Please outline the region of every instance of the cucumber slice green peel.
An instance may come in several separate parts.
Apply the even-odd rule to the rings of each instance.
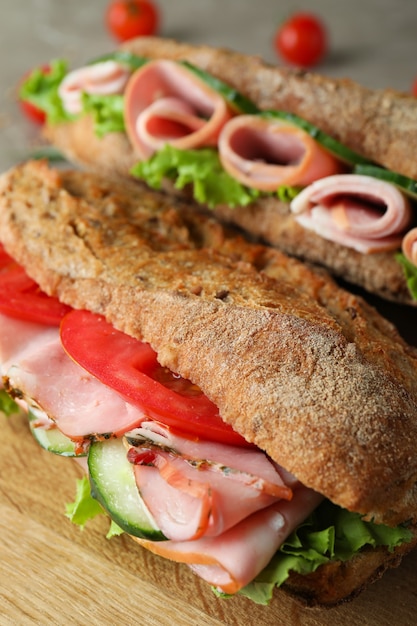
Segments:
[[[388,182],[396,186],[404,193],[410,196],[414,199],[417,199],[417,181],[414,180],[406,176],[381,167],[374,165],[357,165],[354,169],[354,173],[368,176]]]
[[[180,64],[184,66],[214,90],[225,98],[235,111],[239,113],[252,114],[260,113],[258,107],[251,101],[239,92],[222,81],[203,70],[186,61],[180,61]]]
[[[86,456],[86,452],[80,453],[77,444],[65,435],[56,427],[46,428],[39,424],[39,417],[31,409],[28,414],[30,431],[40,446],[44,449],[52,453],[63,456],[74,457]]]
[[[126,532],[131,535],[156,541],[166,539],[155,523],[141,497],[136,484],[133,466],[127,459],[127,452],[122,438],[95,442],[90,446],[88,457],[88,465],[92,495],[102,506],[116,524]]]
[[[113,61],[118,62],[125,65],[133,71],[134,71],[140,68],[144,65],[149,62],[149,59],[136,55],[125,50],[117,50],[106,54],[102,55],[91,60],[87,65],[91,65],[108,61]]]

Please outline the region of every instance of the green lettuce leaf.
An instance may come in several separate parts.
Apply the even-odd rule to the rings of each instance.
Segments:
[[[0,412],[4,413],[8,417],[15,414],[19,413],[19,407],[15,401],[11,397],[4,389],[0,389]]]
[[[117,523],[112,520],[111,521],[108,533],[107,532],[106,538],[109,539],[115,536],[119,536],[125,532]]]
[[[145,181],[151,188],[160,189],[164,179],[172,179],[177,189],[183,189],[187,186],[191,187],[194,199],[212,209],[223,204],[233,208],[240,206],[246,206],[260,197],[273,194],[264,192],[244,186],[226,172],[221,163],[217,150],[209,148],[204,148],[189,150],[181,150],[167,144],[148,159],[135,164],[131,170],[132,175]],[[301,191],[301,187],[282,185],[276,190],[276,195],[282,202],[289,202]]]
[[[122,132],[125,130],[124,115],[124,99],[122,94],[102,95],[82,93],[82,97],[83,113],[87,113],[91,114],[94,120],[94,130],[96,135],[101,138],[111,132]]]
[[[366,546],[372,547],[385,546],[391,551],[400,544],[410,541],[412,537],[411,531],[402,525],[392,528],[387,526],[364,521],[359,514],[352,513],[335,505],[328,501],[324,501],[309,518],[290,535],[268,565],[258,576],[255,580],[244,588],[239,593],[260,604],[268,604],[272,597],[274,588],[283,584],[292,571],[302,574],[313,572],[321,565],[333,560],[347,561]]]
[[[62,101],[58,94],[58,87],[67,73],[67,64],[63,59],[58,59],[50,62],[50,72],[44,73],[41,68],[34,69],[28,77],[22,84],[19,93],[20,98],[29,101],[40,109],[46,113],[47,121],[52,124],[74,119],[66,113],[62,105]]]
[[[395,258],[402,266],[406,280],[408,288],[413,299],[417,300],[417,267],[410,262],[403,253],[397,253]]]
[[[154,154],[150,159],[137,163],[131,170],[132,175],[143,180],[152,188],[159,189],[165,177],[174,180],[176,189],[182,189],[188,185],[193,187],[193,196],[196,201],[207,205],[211,208],[225,203],[231,207],[247,205],[260,196],[260,191],[247,188],[231,177],[222,167],[217,151],[212,149],[179,150],[167,144],[163,149]]]
[[[300,186],[280,185],[277,191],[277,195],[278,199],[282,202],[290,203],[300,192],[303,188]]]
[[[76,494],[74,502],[66,504],[66,515],[74,524],[78,525],[83,529],[86,523],[86,522],[101,514],[106,514],[100,504],[92,497],[90,489],[90,484],[87,476],[84,477],[76,481]]]
[[[98,502],[91,494],[90,482],[87,476],[84,477],[76,481],[76,494],[74,502],[66,504],[66,515],[72,523],[78,525],[82,530],[88,521],[99,515],[108,515]],[[110,520],[110,526],[105,538],[109,539],[115,536],[121,535],[124,531],[112,520]]]

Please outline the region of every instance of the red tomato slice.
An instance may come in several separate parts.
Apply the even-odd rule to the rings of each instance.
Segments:
[[[1,244],[0,245],[0,269],[12,262],[14,262],[12,258],[6,252]]]
[[[42,292],[36,282],[27,275],[24,269],[13,260],[0,245],[0,312],[11,317],[41,324],[59,326],[62,317],[72,309],[68,306],[61,303],[57,298],[51,297]]]
[[[158,363],[156,353],[150,346],[117,330],[101,316],[85,311],[73,310],[63,318],[61,325],[61,340],[64,348],[71,358],[99,380],[116,391],[128,401],[146,412],[150,417],[159,421],[190,438],[201,438],[233,445],[252,446],[220,418],[217,407],[191,382],[173,374]]]

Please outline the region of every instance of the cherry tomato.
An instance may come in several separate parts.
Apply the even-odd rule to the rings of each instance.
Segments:
[[[156,33],[159,27],[159,10],[153,0],[113,0],[108,6],[106,11],[105,18],[106,26],[115,39],[119,41],[125,41],[140,36],[152,35]]]
[[[0,313],[15,318],[42,324],[59,326],[62,317],[72,309],[68,306],[61,303],[57,298],[51,297],[42,292],[36,282],[28,276],[23,268],[19,265],[0,247]]]
[[[413,95],[417,97],[417,77],[413,82],[411,90],[412,94]]]
[[[96,378],[122,395],[127,401],[145,411],[148,416],[191,438],[202,438],[234,445],[251,446],[245,440],[220,418],[217,407],[194,385],[189,381],[173,374],[158,363],[156,354],[150,346],[117,330],[102,317],[87,311],[73,310],[64,317],[61,324],[61,342],[69,356]]]
[[[27,118],[31,121],[37,124],[42,125],[46,122],[46,113],[35,105],[28,101],[21,98],[19,98],[19,103],[22,111]],[[45,74],[50,73],[50,68],[47,64],[41,67],[41,71]],[[31,72],[27,72],[22,79],[21,83],[29,76]]]
[[[296,13],[280,26],[275,35],[274,40],[274,44],[276,51],[286,62],[303,67],[310,67],[319,63],[323,58],[327,52],[328,44],[327,35],[327,31],[322,21],[317,17],[312,14],[306,13]]]

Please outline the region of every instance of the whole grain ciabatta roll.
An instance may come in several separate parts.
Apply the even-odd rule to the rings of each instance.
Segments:
[[[165,557],[183,562],[224,594],[244,593],[257,600],[271,596],[277,584],[311,603],[334,604],[354,594],[413,547],[416,541],[417,495],[417,352],[400,338],[395,328],[362,300],[337,287],[333,280],[272,248],[247,243],[189,205],[128,181],[116,184],[92,174],[51,170],[42,162],[28,162],[5,173],[0,180],[0,241],[5,248],[0,257],[0,359],[5,390],[29,411],[32,431],[45,449],[75,457],[86,455],[92,491],[114,521],[145,547]]]
[[[415,285],[417,272],[415,199],[417,191],[417,167],[414,155],[417,144],[417,101],[410,95],[367,89],[348,79],[337,80],[301,71],[268,65],[259,59],[228,50],[186,44],[158,38],[139,38],[85,67],[69,72],[61,63],[55,63],[52,76],[42,80],[36,72],[24,89],[24,95],[48,111],[47,137],[71,160],[109,175],[134,176],[153,186],[192,196],[198,204],[211,207],[222,220],[236,224],[249,233],[290,254],[326,266],[331,272],[382,297],[413,305],[417,300]]]

